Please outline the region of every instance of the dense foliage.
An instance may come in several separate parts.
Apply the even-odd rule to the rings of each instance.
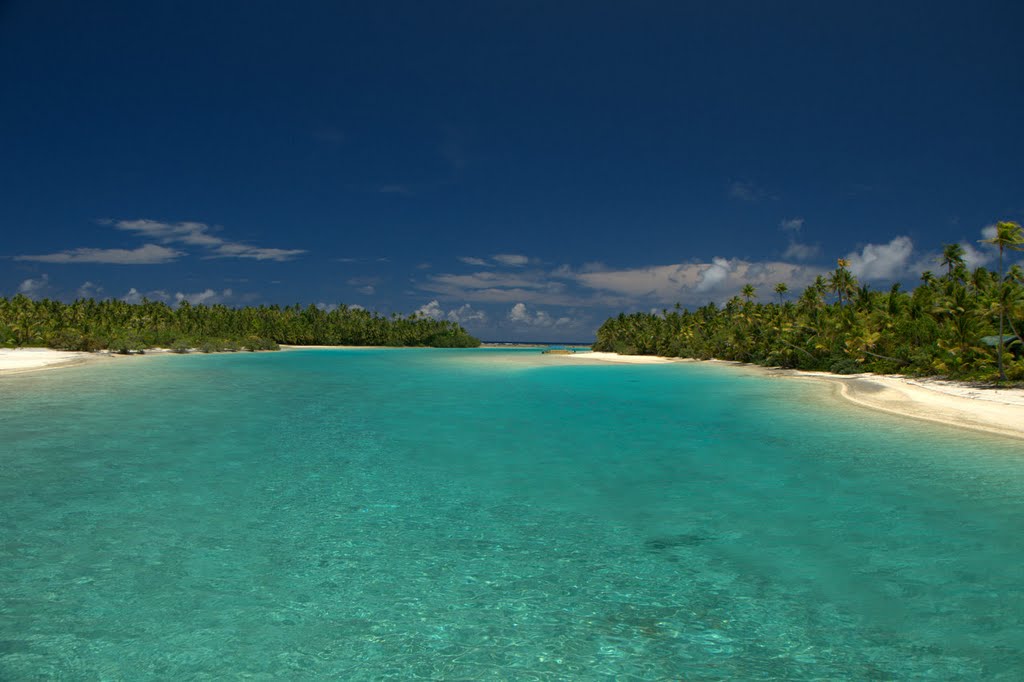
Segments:
[[[659,315],[638,313],[608,319],[598,331],[595,350],[704,359],[714,358],[790,368],[848,373],[865,372],[945,376],[972,379],[1024,379],[1023,349],[1018,334],[1024,320],[1024,272],[1016,265],[1004,273],[1003,251],[1022,249],[1024,237],[1018,224],[1002,221],[990,242],[1000,248],[998,272],[979,267],[971,272],[965,267],[964,250],[958,243],[945,246],[943,253],[944,274],[922,273],[922,284],[909,293],[901,291],[898,283],[883,293],[859,284],[843,259],[828,277],[821,276],[794,301],[784,299],[789,287],[783,282],[774,287],[779,302],[757,303],[751,284],[720,308],[711,303],[693,311],[677,309]]]
[[[480,342],[457,324],[418,315],[384,317],[362,309],[342,306],[328,312],[314,306],[268,306],[233,308],[221,305],[191,305],[186,301],[174,308],[163,303],[145,300],[137,304],[114,300],[79,299],[69,304],[47,299],[36,301],[19,294],[11,299],[0,298],[0,346],[44,346],[58,349],[90,351],[104,349],[125,352],[156,347],[166,347],[181,351],[196,349],[204,351],[278,349],[278,344],[467,347],[477,347]]]

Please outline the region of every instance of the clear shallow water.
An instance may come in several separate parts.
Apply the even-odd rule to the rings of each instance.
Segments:
[[[1024,448],[1021,443],[897,420],[832,401],[820,385],[745,375],[742,370],[696,365],[590,365],[523,351],[356,350],[149,358],[0,379],[0,679],[687,679],[1020,679],[1024,666]]]

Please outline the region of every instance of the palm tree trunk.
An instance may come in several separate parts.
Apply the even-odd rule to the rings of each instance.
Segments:
[[[997,361],[1000,381],[1006,381],[1007,377],[1005,373],[1003,362],[1003,342],[1004,320],[1004,312],[1001,305],[1000,309],[999,330],[999,338],[997,350]],[[1003,287],[1003,245],[1000,243],[999,262],[1000,277],[998,286]]]

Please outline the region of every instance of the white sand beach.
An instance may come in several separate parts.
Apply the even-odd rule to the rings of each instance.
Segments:
[[[18,348],[16,349],[0,349],[0,375],[9,374],[74,365],[83,363],[98,356],[92,353],[63,351],[59,351],[42,348]]]
[[[853,404],[896,415],[994,434],[1024,439],[1024,389],[997,389],[983,388],[958,382],[927,378],[919,379],[891,375],[887,376],[865,374],[846,376],[826,373],[764,368],[759,366],[733,362],[711,360],[710,363],[733,366],[774,376],[831,382],[838,386],[838,394]],[[673,359],[650,356],[627,356],[602,352],[583,352],[559,357],[577,361],[587,360],[619,363],[652,364],[670,362],[695,362],[687,359]]]

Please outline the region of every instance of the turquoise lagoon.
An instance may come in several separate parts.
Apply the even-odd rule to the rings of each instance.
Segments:
[[[1024,461],[1022,444],[866,411],[835,399],[828,385],[759,376],[742,369],[694,364],[614,365],[541,355],[533,350],[362,350],[297,350],[274,354],[140,358],[0,379],[0,679],[139,680],[145,679],[748,680],[1017,680],[1024,676]]]

